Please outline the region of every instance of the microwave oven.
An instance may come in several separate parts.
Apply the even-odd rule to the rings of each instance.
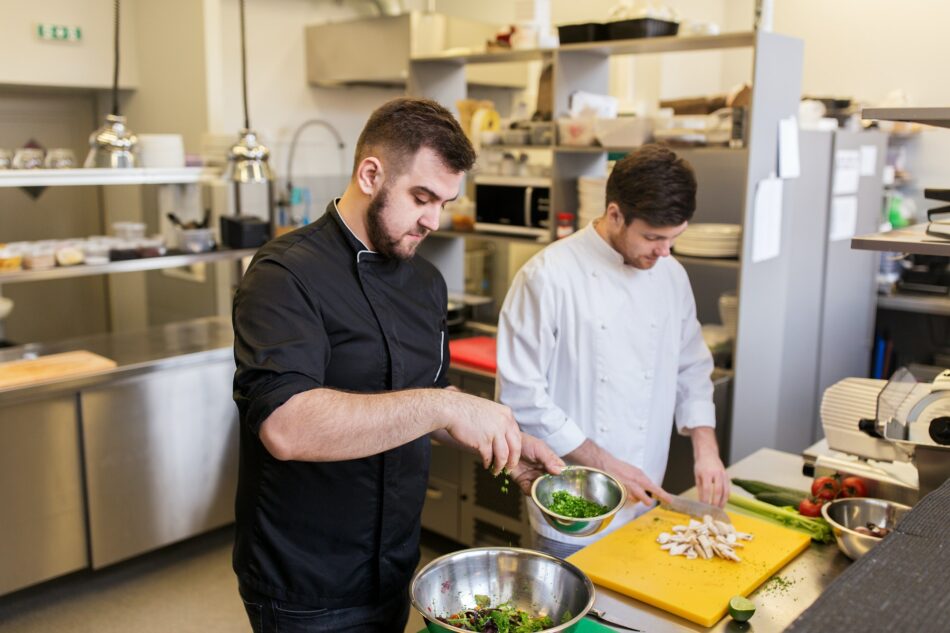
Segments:
[[[547,237],[550,233],[550,187],[547,183],[543,186],[531,183],[515,184],[515,181],[495,182],[478,179],[475,186],[476,230],[528,236]]]

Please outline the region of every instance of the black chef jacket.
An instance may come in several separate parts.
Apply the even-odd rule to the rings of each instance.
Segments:
[[[236,369],[233,394],[240,413],[240,453],[233,566],[242,584],[272,598],[326,609],[375,603],[405,589],[418,562],[420,519],[426,488],[430,451],[427,435],[375,456],[336,462],[276,461],[257,436],[262,422],[293,395],[319,387],[366,393],[447,386],[446,284],[440,273],[420,256],[407,261],[389,259],[368,250],[346,226],[332,201],[325,215],[313,223],[268,243],[258,251],[236,294],[233,307]]]

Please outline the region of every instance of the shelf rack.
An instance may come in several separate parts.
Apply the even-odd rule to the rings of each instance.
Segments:
[[[6,170],[0,171],[0,187],[92,186],[107,185],[191,184],[215,180],[219,176],[219,171],[199,167],[171,168],[139,168],[121,169],[99,168]]]
[[[241,259],[253,255],[257,248],[248,249],[225,249],[203,253],[184,253],[161,256],[117,261],[99,265],[79,265],[36,270],[26,269],[0,273],[0,285],[80,277],[105,274],[134,272],[188,266],[194,264]]]

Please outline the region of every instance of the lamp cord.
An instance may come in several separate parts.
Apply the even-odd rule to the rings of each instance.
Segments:
[[[119,112],[118,90],[120,53],[119,40],[120,0],[115,0],[114,5],[114,71],[112,93],[112,114],[118,116]]]
[[[240,14],[241,36],[241,53],[242,75],[242,87],[244,115],[244,129],[250,129],[248,109],[247,86],[246,48],[245,37],[245,0],[240,0]]]
[[[323,127],[329,131],[334,137],[340,152],[340,161],[341,173],[345,174],[346,170],[345,161],[345,144],[339,132],[333,125],[322,119],[310,119],[301,124],[296,130],[293,135],[288,156],[287,165],[287,184],[288,200],[292,199],[293,189],[292,178],[293,180],[292,170],[293,160],[300,135],[307,128],[313,125],[318,125]]]

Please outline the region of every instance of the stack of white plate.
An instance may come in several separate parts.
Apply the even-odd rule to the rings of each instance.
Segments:
[[[690,224],[684,233],[676,239],[673,249],[675,253],[688,256],[718,258],[738,257],[741,247],[742,228],[736,224],[700,223],[698,224]]]
[[[606,187],[607,178],[599,177],[579,177],[578,182],[578,198],[579,202],[578,219],[578,227],[584,227],[594,219],[603,215],[605,209]]]

